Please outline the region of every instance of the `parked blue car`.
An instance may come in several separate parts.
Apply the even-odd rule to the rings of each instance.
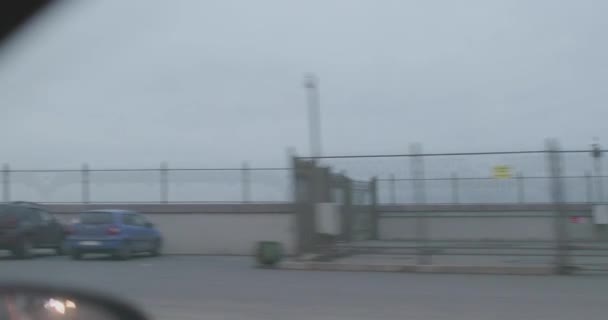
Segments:
[[[135,253],[145,252],[155,256],[160,254],[162,245],[162,236],[155,226],[142,215],[136,212],[127,210],[94,210],[81,213],[79,219],[70,227],[69,235],[66,239],[66,247],[69,251],[73,259],[80,259],[86,253],[108,253],[121,260],[129,259]]]

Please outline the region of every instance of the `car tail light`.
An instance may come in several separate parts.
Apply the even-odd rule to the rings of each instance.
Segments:
[[[120,233],[122,231],[116,226],[111,226],[107,228],[106,233],[109,235],[116,235]]]

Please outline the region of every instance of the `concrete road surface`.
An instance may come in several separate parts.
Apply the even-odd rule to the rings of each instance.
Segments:
[[[67,258],[48,256],[26,261],[0,259],[0,280],[26,279],[68,284],[97,289],[119,295],[141,306],[155,319],[227,319],[276,320],[357,319],[458,320],[490,319],[495,320],[540,320],[605,319],[608,313],[608,276],[574,276],[568,277],[546,276],[501,276],[328,272],[267,270],[252,268],[252,259],[240,257],[169,256],[155,258],[138,258],[124,262],[98,258],[82,261],[72,261]]]

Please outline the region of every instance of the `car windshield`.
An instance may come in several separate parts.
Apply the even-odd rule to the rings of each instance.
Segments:
[[[80,223],[85,224],[110,224],[113,222],[112,213],[110,212],[85,212],[87,213],[82,213],[80,216]]]

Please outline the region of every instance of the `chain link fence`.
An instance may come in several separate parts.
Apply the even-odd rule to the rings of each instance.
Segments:
[[[548,171],[546,150],[539,151],[435,154],[430,153],[391,155],[325,157],[321,159],[322,163],[359,179],[368,179],[375,176],[378,180],[378,200],[380,204],[414,204],[419,202],[438,204],[498,204],[551,203],[550,185],[554,179]],[[605,157],[592,157],[592,150],[567,150],[560,151],[563,161],[562,176],[558,177],[562,182],[566,191],[564,201],[570,203],[592,203],[607,198],[605,185],[608,181],[608,176],[602,172]],[[415,199],[421,191],[424,199]]]
[[[580,269],[608,272],[608,234],[605,223],[598,216],[608,211],[605,183],[603,150],[598,147],[588,150],[561,150],[556,140],[548,140],[544,150],[501,152],[455,153],[424,153],[421,145],[412,145],[408,154],[305,157],[296,158],[303,172],[309,172],[301,181],[305,187],[324,190],[327,179],[315,178],[314,172],[339,172],[341,176],[351,182],[351,201],[341,208],[342,230],[332,243],[333,251],[315,244],[315,221],[307,221],[306,228],[300,228],[299,233],[308,236],[306,245],[301,252],[321,252],[317,248],[323,248],[322,259],[341,259],[345,261],[384,261],[388,264],[400,263],[418,265],[439,264],[511,266],[525,266],[536,265],[549,266],[561,274]],[[315,203],[331,201],[329,197],[300,197],[299,213],[305,220],[315,216]],[[357,200],[357,181],[364,181],[375,201]],[[343,236],[355,230],[362,230],[362,236]]]
[[[3,166],[0,181],[2,192],[2,201],[30,201],[44,203],[176,203],[198,202],[229,203],[266,202],[285,202],[291,200],[291,168],[260,168],[250,167],[246,164],[239,168],[171,168],[164,162],[159,168],[145,169],[96,169],[84,164],[80,169],[57,170],[29,170],[13,169],[8,165]]]

